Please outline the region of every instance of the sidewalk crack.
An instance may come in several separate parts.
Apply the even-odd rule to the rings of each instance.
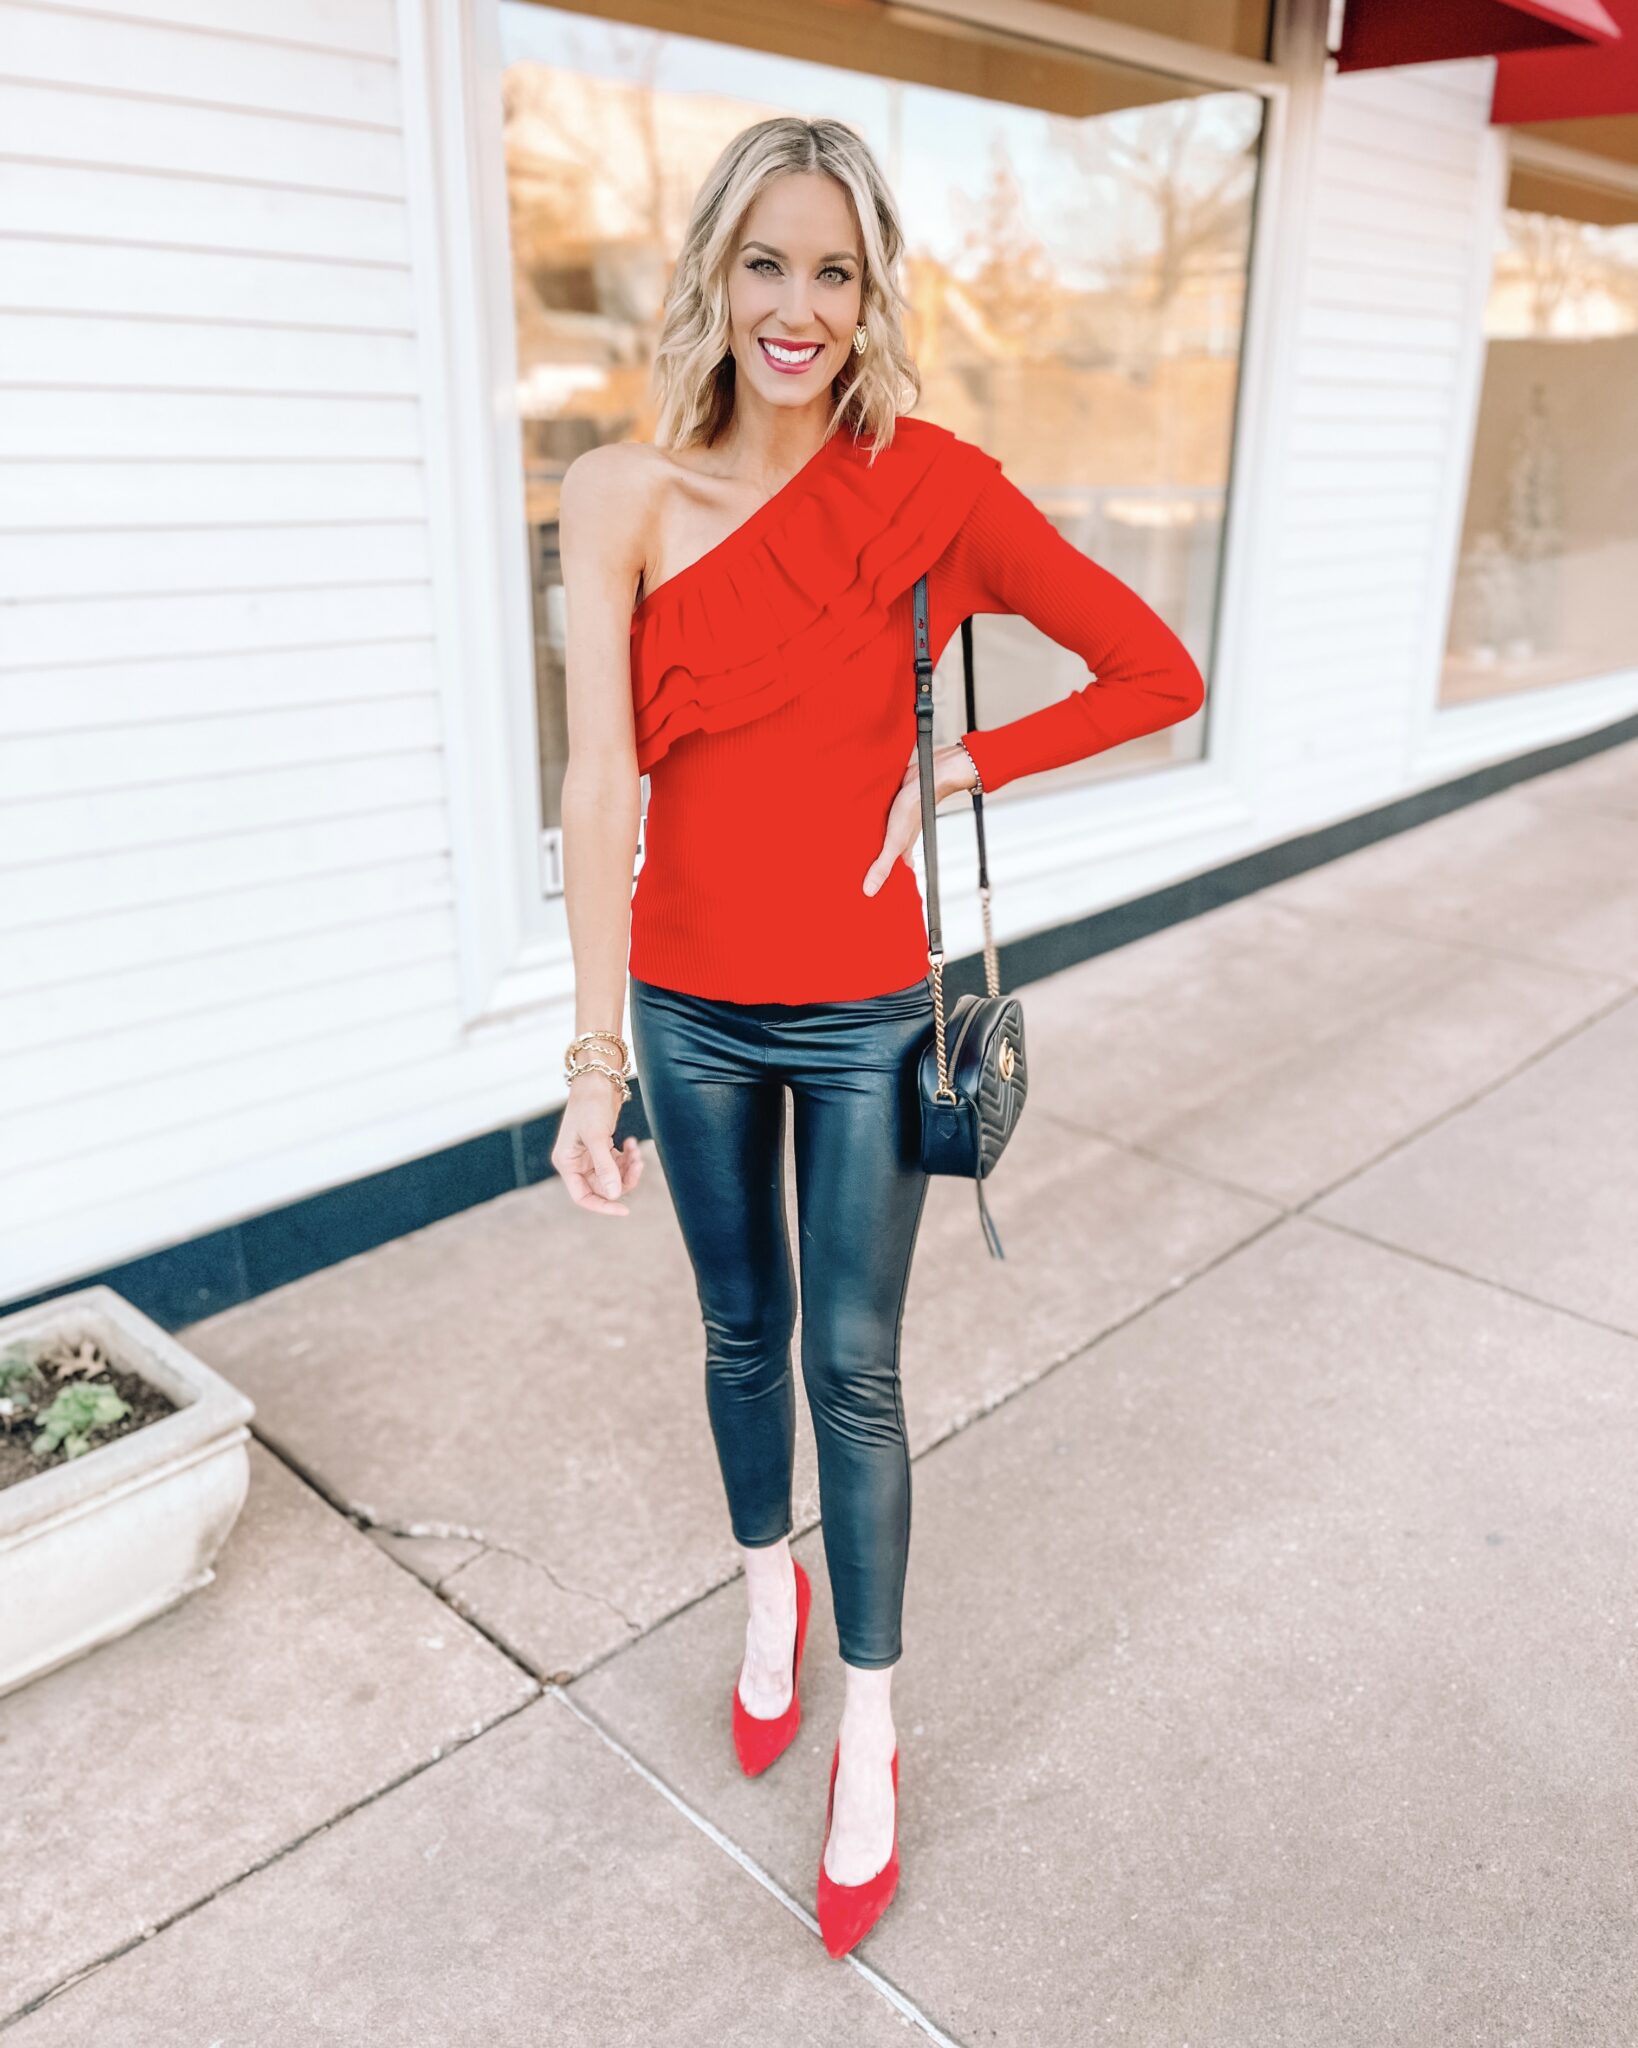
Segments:
[[[640,1625],[604,1593],[569,1583],[548,1562],[512,1544],[499,1540],[478,1527],[455,1522],[399,1519],[352,1502],[344,1510],[361,1528],[374,1529],[404,1539],[467,1540],[483,1546],[475,1556],[463,1560],[438,1579],[433,1590],[443,1597],[445,1587],[460,1573],[492,1551],[507,1555],[542,1573],[562,1594],[598,1603],[635,1635],[643,1633]]]

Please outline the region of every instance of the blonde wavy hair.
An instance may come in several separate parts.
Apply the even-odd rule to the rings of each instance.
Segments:
[[[728,269],[746,214],[763,187],[786,173],[820,173],[835,178],[851,198],[863,242],[860,320],[869,330],[863,355],[850,350],[846,366],[833,380],[834,407],[825,433],[847,425],[856,437],[869,433],[877,450],[891,444],[896,417],[919,401],[922,382],[905,340],[903,321],[908,305],[898,279],[905,246],[900,214],[874,155],[858,133],[835,119],[775,116],[746,127],[725,146],[697,193],[668,290],[651,374],[657,403],[655,443],[672,449],[713,444],[734,413],[737,369],[730,347]]]

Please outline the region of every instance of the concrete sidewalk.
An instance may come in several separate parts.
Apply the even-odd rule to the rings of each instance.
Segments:
[[[1,1702],[0,2011],[16,2048],[324,2044],[824,2044],[907,2040],[1221,2048],[1627,2043],[1638,2033],[1638,1597],[1638,745],[1601,754],[1028,988],[1034,1099],[990,1191],[1008,1259],[984,1257],[967,1183],[934,1181],[907,1307],[902,1363],[916,1466],[905,1658],[897,1679],[903,1876],[894,1907],[853,1959],[831,1962],[810,1919],[839,1698],[810,1429],[800,1402],[797,1547],[816,1586],[801,1737],[764,1779],[739,1775],[726,1728],[744,1609],[704,1412],[698,1305],[656,1157],[622,1224],[581,1216],[555,1181],[458,1216],[182,1333],[259,1403],[251,1498],[210,1586],[172,1613]]]

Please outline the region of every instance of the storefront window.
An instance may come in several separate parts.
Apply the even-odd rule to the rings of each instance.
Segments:
[[[912,347],[924,380],[919,412],[989,449],[1076,545],[1135,588],[1174,626],[1209,676],[1263,112],[1257,93],[1211,88],[900,8],[860,11],[815,0],[802,9],[745,9],[707,0],[685,9],[645,0],[642,24],[501,0],[505,144],[534,609],[543,817],[554,826],[565,746],[562,613],[556,526],[561,476],[579,451],[610,440],[651,438],[648,373],[669,273],[698,183],[724,144],[744,125],[779,111],[840,117],[876,149],[906,216]],[[1022,620],[983,616],[976,623],[980,724],[996,724],[1059,698],[1085,680],[1080,663]],[[1028,779],[1027,788],[1137,770],[1199,755],[1203,715],[1098,758]],[[940,662],[938,740],[961,729],[960,635]],[[1260,10],[1179,6],[1173,12],[1244,24]]]
[[[1439,700],[1448,705],[1597,676],[1638,663],[1638,185],[1599,185],[1514,164],[1485,316],[1486,360]]]

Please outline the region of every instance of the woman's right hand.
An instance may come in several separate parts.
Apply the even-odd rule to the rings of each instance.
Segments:
[[[617,1153],[613,1146],[613,1135],[622,1103],[620,1093],[612,1078],[592,1068],[572,1078],[550,1159],[577,1205],[597,1213],[626,1216],[630,1212],[617,1198],[635,1188],[644,1166],[637,1138],[629,1135]]]

